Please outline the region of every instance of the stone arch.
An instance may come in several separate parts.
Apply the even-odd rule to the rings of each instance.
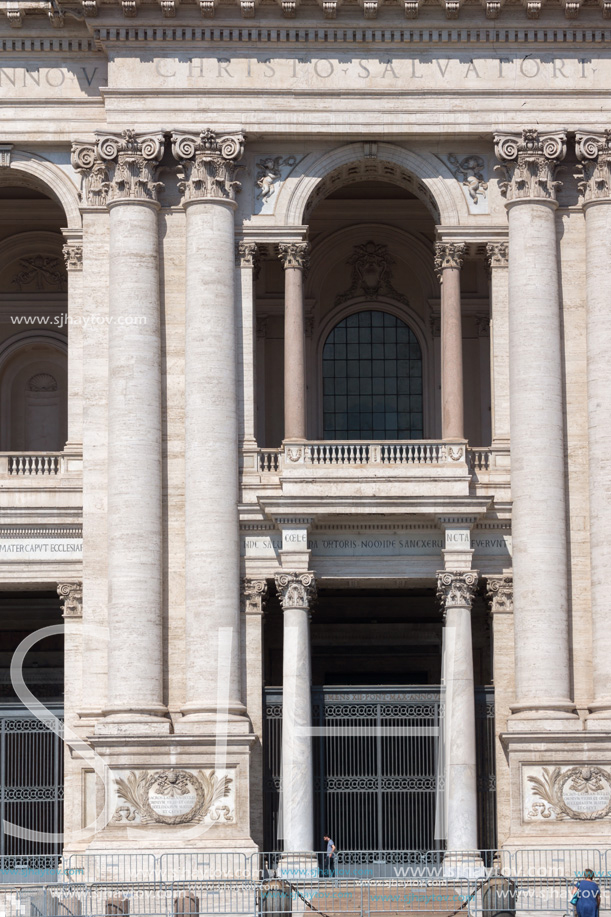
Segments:
[[[9,185],[29,187],[47,194],[59,203],[63,210],[66,218],[66,228],[79,231],[82,226],[78,188],[61,167],[31,152],[12,149],[8,166],[0,167],[0,185]]]
[[[313,206],[333,189],[347,183],[369,180],[389,181],[407,188],[424,202],[438,224],[452,226],[460,225],[468,220],[468,208],[460,187],[446,166],[436,157],[434,162],[408,149],[387,143],[372,144],[354,143],[320,154],[312,154],[306,157],[299,167],[301,175],[285,182],[280,191],[276,212],[287,225],[304,225]]]

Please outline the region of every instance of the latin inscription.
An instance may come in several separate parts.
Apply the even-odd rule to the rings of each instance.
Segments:
[[[369,556],[438,555],[446,546],[440,533],[426,533],[415,535],[391,532],[380,535],[374,535],[351,533],[345,536],[327,535],[323,533],[315,533],[308,538],[307,545],[313,556],[339,556],[348,557]],[[273,557],[283,548],[281,535],[250,535],[243,539],[242,554],[249,557]],[[482,537],[473,537],[470,542],[476,554],[485,555],[509,555],[511,550],[511,539],[507,534]],[[469,544],[469,534],[460,532],[455,534],[460,545]],[[298,543],[303,544],[300,539],[301,533],[290,533]]]
[[[64,62],[56,66],[37,66],[33,64],[9,66],[0,66],[0,97],[18,93],[19,97],[54,97],[92,95],[97,94],[101,85],[106,83],[107,76],[105,63],[84,65],[70,62]]]
[[[25,539],[12,539],[0,540],[0,562],[17,561],[46,561],[67,560],[82,560],[82,539]]]

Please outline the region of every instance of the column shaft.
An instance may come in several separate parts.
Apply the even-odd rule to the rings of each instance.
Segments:
[[[165,711],[162,701],[162,571],[161,380],[157,208],[153,201],[118,201],[110,205],[110,310],[109,345],[108,512],[109,652],[108,712],[121,714],[159,714]]]
[[[254,242],[240,242],[238,252],[237,288],[238,312],[240,316],[239,336],[240,342],[240,383],[239,387],[240,411],[239,438],[242,445],[251,448],[256,448],[257,439],[256,434],[256,342],[255,333],[255,280],[258,268],[257,247]]]
[[[562,719],[571,716],[569,653],[563,395],[559,286],[555,221],[557,182],[554,177],[566,150],[566,136],[563,132],[540,135],[536,129],[524,129],[521,135],[495,135],[495,150],[508,179],[500,185],[507,198],[509,233],[509,324],[512,517],[516,681],[515,726],[510,719],[509,729],[524,729],[523,720],[540,721]]]
[[[63,251],[68,277],[68,436],[67,441],[68,451],[82,448],[83,436],[83,375],[84,371],[83,354],[83,255],[82,232],[64,230],[65,241]]]
[[[487,244],[487,252],[490,268],[490,300],[491,322],[490,331],[492,443],[507,443],[509,439],[509,326],[507,252],[507,242]]]
[[[460,282],[460,269],[466,247],[464,243],[447,243],[439,242],[436,247],[436,267],[441,280],[441,362],[442,438],[447,440],[464,439],[463,352]]]
[[[285,422],[284,441],[302,441],[306,439],[306,397],[305,374],[305,319],[304,308],[303,275],[307,257],[308,243],[283,243],[279,247],[285,270],[284,367],[284,414]]]

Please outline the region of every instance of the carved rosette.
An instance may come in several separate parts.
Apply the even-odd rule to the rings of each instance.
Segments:
[[[278,246],[279,257],[285,270],[291,268],[306,270],[309,264],[310,243],[306,242],[281,242]]]
[[[442,571],[437,573],[437,596],[440,601],[444,617],[451,608],[466,608],[470,610],[478,582],[478,574],[474,571],[464,572]]]
[[[316,597],[316,587],[315,576],[313,572],[301,573],[279,573],[275,575],[275,580],[283,610],[297,608],[310,609]]]
[[[57,590],[59,598],[63,605],[63,618],[82,618],[82,582],[75,582],[73,583],[63,583],[58,585]]]
[[[83,267],[83,246],[79,243],[65,243],[62,250],[67,271],[82,271]]]
[[[501,191],[508,201],[523,199],[543,199],[555,201],[557,190],[563,184],[555,180],[555,176],[566,153],[566,131],[542,134],[535,129],[524,129],[521,134],[496,134],[494,138],[495,153],[501,164],[495,168],[505,174],[505,180],[498,183]]]
[[[162,133],[148,134],[138,134],[132,130],[125,130],[119,134],[97,132],[95,145],[75,141],[72,148],[72,166],[83,175],[82,202],[88,206],[103,206],[114,201],[157,201],[158,190],[164,185],[156,180],[159,165],[164,153],[164,138]]]
[[[438,277],[441,281],[443,272],[445,269],[461,269],[466,251],[466,243],[462,242],[437,242],[435,245],[435,252],[434,267]]]
[[[244,606],[244,612],[248,615],[255,615],[259,616],[263,614],[265,602],[268,591],[268,585],[266,580],[262,580],[244,579],[242,583],[243,588]]]
[[[241,133],[219,136],[214,131],[206,129],[198,135],[179,132],[172,133],[172,151],[175,158],[180,162],[183,174],[179,186],[183,194],[183,203],[200,200],[221,200],[234,202],[241,185],[236,179],[237,171],[243,167],[238,164],[244,152],[244,137]]]
[[[496,577],[487,577],[487,595],[490,602],[490,609],[492,614],[509,614],[513,613],[513,579],[512,575],[504,575]]]
[[[611,201],[611,130],[608,129],[601,133],[576,133],[576,153],[580,163],[581,180],[578,185],[584,196],[584,204],[593,201]]]
[[[486,257],[488,264],[491,269],[496,268],[507,268],[508,264],[508,242],[491,242],[486,244]]]

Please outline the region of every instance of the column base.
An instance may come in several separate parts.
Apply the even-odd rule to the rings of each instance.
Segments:
[[[442,871],[444,877],[460,879],[463,878],[481,878],[485,876],[486,870],[478,850],[467,850],[465,851],[446,851],[443,858]]]
[[[172,726],[166,706],[161,705],[138,709],[128,709],[121,707],[108,707],[103,710],[104,718],[95,724],[95,735],[105,736],[118,735],[140,736],[149,735],[163,735],[170,734]]]
[[[508,719],[506,731],[520,733],[531,731],[538,732],[559,732],[581,730],[581,720],[576,712],[574,703],[567,699],[555,699],[543,702],[536,700],[515,703],[510,705],[511,714]]]
[[[183,706],[181,718],[176,720],[173,731],[178,734],[196,734],[203,735],[234,734],[247,735],[252,732],[250,721],[248,717],[246,707],[238,702],[219,712],[218,708],[207,705],[193,703]]]
[[[589,705],[589,712],[585,721],[585,727],[588,732],[598,732],[611,733],[611,700],[606,700]]]

